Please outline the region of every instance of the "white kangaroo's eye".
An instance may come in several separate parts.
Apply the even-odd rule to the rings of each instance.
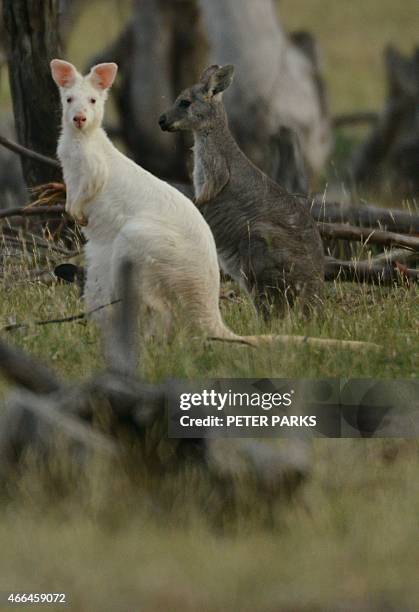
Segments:
[[[90,98],[90,102],[91,104],[95,104],[96,103],[96,99],[94,98]]]
[[[69,96],[69,98],[68,96],[66,100],[69,104],[73,101],[73,97]]]

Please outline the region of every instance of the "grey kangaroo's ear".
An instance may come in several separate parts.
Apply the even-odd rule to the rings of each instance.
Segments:
[[[216,65],[212,65],[204,71],[201,77],[200,82],[205,85],[206,90],[212,97],[226,90],[230,86],[233,79],[234,71],[234,65],[226,65],[222,67]]]

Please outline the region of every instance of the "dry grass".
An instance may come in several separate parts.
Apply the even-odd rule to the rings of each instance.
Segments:
[[[221,533],[207,524],[221,508],[213,505],[214,495],[205,479],[191,471],[169,476],[154,488],[153,507],[147,506],[147,485],[135,493],[127,487],[116,469],[109,466],[95,471],[88,485],[81,477],[73,494],[60,503],[52,493],[45,498],[33,473],[22,484],[22,494],[1,510],[0,545],[4,553],[0,562],[1,588],[66,592],[73,610],[91,612],[123,611],[180,612],[202,610],[208,612],[247,611],[251,612],[350,610],[415,610],[419,594],[417,579],[418,551],[416,544],[419,533],[417,518],[419,453],[417,442],[387,441],[319,441],[315,444],[313,461],[314,475],[301,497],[291,506],[273,506],[274,521],[267,528],[257,519],[262,501],[257,494],[245,500],[255,508],[255,520],[251,514],[236,520],[233,533]],[[161,500],[166,504],[163,512],[158,508]],[[196,498],[201,499],[201,509],[197,508]]]

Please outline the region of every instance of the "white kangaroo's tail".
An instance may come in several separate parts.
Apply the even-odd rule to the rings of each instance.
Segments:
[[[323,348],[330,348],[356,350],[364,349],[377,350],[382,350],[381,346],[371,342],[340,340],[336,339],[320,338],[297,335],[280,335],[240,336],[231,331],[222,322],[217,328],[213,334],[209,334],[208,339],[212,341],[218,341],[236,343],[256,348],[274,344],[287,344],[302,345],[306,344],[314,347]]]

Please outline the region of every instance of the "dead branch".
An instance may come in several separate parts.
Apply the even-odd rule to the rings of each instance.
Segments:
[[[348,205],[336,202],[324,202],[321,195],[317,195],[311,205],[311,212],[316,221],[332,223],[348,223],[353,225],[375,229],[380,229],[402,233],[406,233],[419,234],[419,214],[408,210],[393,209],[389,209],[363,203]]]
[[[0,371],[12,382],[36,393],[50,393],[58,390],[61,386],[58,380],[51,370],[36,360],[28,356],[16,347],[11,347],[6,343],[0,340]]]
[[[374,244],[378,244],[391,247],[396,246],[406,247],[415,251],[419,251],[419,238],[412,236],[368,228],[361,228],[348,225],[332,223],[318,223],[320,233],[323,238],[334,239],[340,239]]]
[[[60,431],[71,439],[88,447],[89,449],[98,450],[112,456],[116,456],[118,453],[117,447],[111,439],[90,427],[82,420],[70,414],[65,414],[61,411],[52,397],[40,397],[35,394],[25,390],[20,389],[12,394],[7,401],[12,408],[23,412],[27,411],[44,422]]]
[[[402,266],[398,262],[390,263],[385,262],[381,263],[373,260],[349,261],[343,261],[332,258],[326,258],[325,281],[340,280],[344,282],[356,282],[391,286],[395,284],[401,284],[404,282],[418,282],[419,278],[419,271]]]
[[[372,263],[396,262],[396,261],[401,263],[409,261],[417,261],[419,258],[419,254],[417,251],[413,251],[405,249],[393,249],[389,251],[385,251],[382,255],[378,255],[371,259]]]
[[[65,213],[65,205],[57,204],[58,205],[46,206],[41,206],[29,207],[25,206],[12,208],[0,211],[0,219],[15,217],[40,216],[52,216]]]
[[[57,160],[31,150],[0,135],[0,144],[11,151],[20,155],[21,156],[46,164],[58,169],[60,168],[60,164]]]

